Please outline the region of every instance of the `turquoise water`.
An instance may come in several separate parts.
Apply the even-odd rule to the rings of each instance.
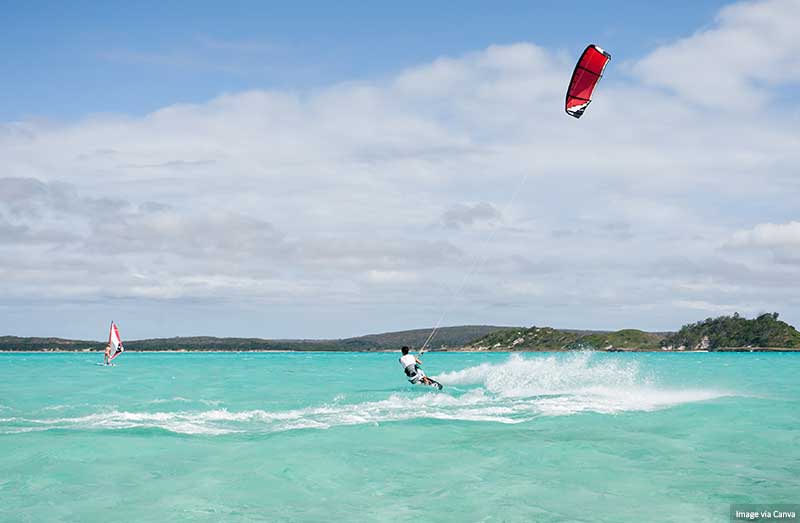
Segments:
[[[464,521],[679,522],[727,521],[730,503],[800,503],[800,354],[482,354],[429,353],[425,369],[445,385],[443,393],[406,384],[395,354],[268,353],[254,354],[187,353],[123,354],[114,368],[96,366],[98,354],[0,354],[0,522],[208,521]]]

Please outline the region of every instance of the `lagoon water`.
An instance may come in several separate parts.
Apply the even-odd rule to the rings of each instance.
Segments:
[[[140,353],[126,352],[109,368],[97,366],[99,354],[0,354],[0,522],[329,521],[426,521],[726,522],[730,503],[800,503],[800,354],[612,354],[608,353],[536,354],[428,353],[424,368],[446,386],[443,392],[408,385],[394,353]]]

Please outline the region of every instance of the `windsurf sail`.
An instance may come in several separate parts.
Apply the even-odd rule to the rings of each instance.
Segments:
[[[112,360],[124,351],[124,348],[120,337],[118,327],[112,320],[111,324],[109,336],[109,344],[111,345],[111,349],[109,358],[109,362]]]
[[[590,44],[584,51],[576,64],[566,95],[565,109],[568,114],[576,118],[580,118],[592,100],[592,94],[603,73],[606,66],[611,58],[610,54],[594,44]]]

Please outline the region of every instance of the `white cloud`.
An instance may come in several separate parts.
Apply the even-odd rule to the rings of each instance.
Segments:
[[[713,303],[704,301],[688,300],[677,300],[673,304],[678,307],[701,311],[706,313],[719,315],[728,314],[732,314],[736,312],[747,313],[751,314],[756,310],[751,307],[739,305],[723,304]]]
[[[769,0],[761,2],[743,2],[731,5],[721,10],[713,27],[699,32],[690,37],[662,47],[634,65],[633,69],[644,82],[669,89],[690,101],[719,110],[736,111],[760,109],[773,95],[771,88],[781,82],[800,82],[800,63],[797,58],[800,48],[800,35],[796,28],[796,22],[800,17],[800,3],[796,0]]]
[[[766,223],[757,225],[751,229],[738,231],[733,234],[727,245],[731,247],[752,248],[796,248],[800,247],[800,222],[792,221],[787,223],[781,224]]]
[[[487,202],[480,202],[473,204],[457,204],[445,210],[442,216],[442,221],[446,227],[456,228],[466,226],[470,226],[480,222],[487,222],[491,223],[496,222],[500,219],[501,213],[491,204]]]
[[[396,284],[405,285],[416,282],[418,280],[418,276],[414,272],[386,270],[371,270],[367,272],[366,277],[369,282],[379,284]]]
[[[563,95],[574,60],[529,43],[494,47],[459,57],[444,57],[380,80],[332,85],[307,92],[253,91],[226,94],[206,103],[172,105],[141,118],[104,114],[65,124],[22,122],[0,125],[0,294],[6,307],[25,302],[43,308],[89,301],[130,300],[155,308],[186,299],[209,304],[222,300],[230,307],[320,308],[348,318],[336,332],[296,332],[297,336],[352,334],[364,330],[362,306],[382,325],[417,326],[434,323],[445,303],[456,302],[449,322],[471,321],[590,327],[634,326],[665,329],[693,319],[688,304],[774,303],[786,318],[800,317],[800,303],[785,289],[799,275],[800,265],[760,255],[757,247],[793,247],[798,240],[796,171],[800,161],[800,142],[795,124],[778,111],[757,111],[763,101],[780,94],[778,84],[797,80],[797,38],[787,25],[796,16],[797,2],[741,3],[722,10],[714,27],[668,45],[632,64],[633,79],[612,61],[587,113],[579,122],[563,115]],[[707,77],[724,84],[737,104],[718,114],[707,110],[718,102],[704,88]],[[734,43],[743,63],[726,61],[725,54]],[[450,298],[468,272],[474,271],[460,297]],[[717,249],[726,237],[729,245],[757,249]],[[798,112],[792,98],[783,109]]]

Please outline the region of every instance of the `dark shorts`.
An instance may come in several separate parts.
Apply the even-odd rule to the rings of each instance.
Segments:
[[[404,370],[408,378],[408,381],[413,384],[417,384],[422,378],[426,376],[424,372],[418,366],[414,365],[408,365]]]

